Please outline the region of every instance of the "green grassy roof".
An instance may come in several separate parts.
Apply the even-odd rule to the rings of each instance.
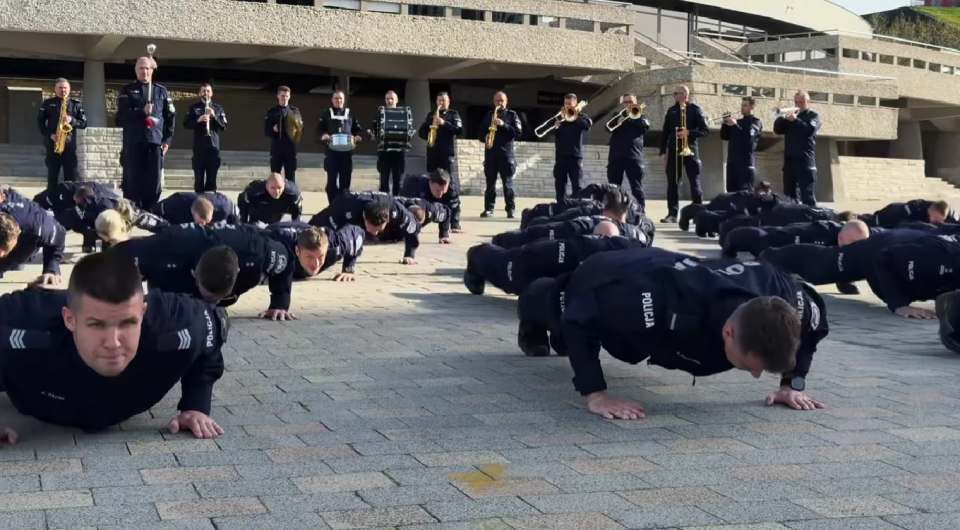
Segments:
[[[915,10],[933,17],[940,21],[953,25],[960,26],[960,8],[942,7],[917,7]]]

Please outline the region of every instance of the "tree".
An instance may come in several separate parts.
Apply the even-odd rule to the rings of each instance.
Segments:
[[[960,49],[960,27],[920,13],[916,16],[910,17],[898,13],[894,18],[881,14],[869,18],[875,33],[881,35],[886,35],[938,46]]]

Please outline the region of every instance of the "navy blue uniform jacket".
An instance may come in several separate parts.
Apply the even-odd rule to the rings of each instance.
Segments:
[[[192,205],[200,195],[193,192],[177,192],[157,203],[153,208],[153,213],[161,217],[172,224],[178,224],[193,223]],[[237,206],[224,194],[217,192],[206,192],[201,195],[205,197],[212,203],[214,210],[212,222],[225,222],[229,224],[239,224],[239,212]]]
[[[317,214],[309,221],[309,225],[338,229],[348,224],[352,224],[365,228],[363,213],[366,206],[372,202],[385,202],[390,204],[390,215],[387,226],[384,230],[385,234],[401,235],[405,242],[405,250],[404,257],[414,258],[416,251],[419,246],[419,236],[422,226],[416,219],[413,213],[406,207],[401,198],[395,197],[383,192],[353,192],[341,194],[332,204]]]
[[[302,214],[302,197],[295,183],[286,180],[284,189],[280,197],[275,199],[267,192],[265,180],[255,180],[250,183],[238,197],[238,204],[240,215],[240,223],[251,223],[259,221],[269,224],[280,222],[284,214],[289,214],[293,220],[298,220]]]
[[[774,132],[778,135],[784,135],[784,164],[799,163],[811,168],[816,168],[816,157],[815,153],[816,141],[816,136],[821,126],[821,121],[818,113],[809,109],[798,113],[795,120],[789,121],[784,118],[777,118],[774,124]]]
[[[454,157],[456,152],[456,139],[461,134],[463,129],[462,120],[457,111],[450,109],[446,109],[441,112],[440,118],[444,120],[444,124],[438,128],[436,140],[434,146],[430,150],[443,157]],[[433,109],[426,117],[418,129],[418,136],[426,141],[429,135],[430,128],[433,124],[436,109]]]
[[[679,102],[668,108],[664,121],[661,141],[660,156],[669,152],[675,155],[677,140],[676,129],[682,126],[682,112]],[[688,143],[691,150],[698,154],[698,139],[708,136],[709,130],[700,107],[692,103],[687,103],[687,117]]]
[[[643,161],[644,157],[643,151],[644,147],[644,136],[650,128],[650,123],[646,116],[642,116],[637,119],[625,119],[621,125],[610,133],[608,160],[619,159],[627,159]]]
[[[564,157],[583,158],[583,150],[584,140],[589,130],[593,126],[593,121],[587,114],[580,112],[577,119],[571,122],[561,121],[559,128],[555,129],[555,152],[557,158]]]
[[[932,300],[942,293],[960,289],[960,236],[952,235],[928,235],[904,244],[891,246],[878,252],[871,266],[867,271],[867,280],[874,293],[885,302],[891,311],[907,306],[914,301]]]
[[[337,230],[327,227],[321,227],[328,237],[329,245],[325,260],[319,272],[323,272],[342,260],[343,261],[342,272],[351,274],[355,272],[355,266],[362,253],[366,232],[364,228],[354,225],[346,225]],[[292,250],[296,247],[301,233],[312,226],[302,221],[287,221],[268,226],[267,230],[271,232],[275,238],[283,242]],[[306,275],[297,259],[298,273]]]
[[[95,197],[107,197],[112,199],[116,199],[121,197],[120,193],[114,188],[108,185],[90,181],[80,182],[74,182],[68,181],[60,184],[52,190],[45,190],[35,196],[32,201],[36,202],[43,208],[57,213],[67,209],[71,209],[76,206],[74,195],[80,187],[86,187],[92,189]]]
[[[144,238],[127,241],[116,245],[116,250],[127,253],[136,259],[142,275],[152,288],[201,296],[192,273],[204,252],[214,247],[224,245],[229,247],[237,253],[240,269],[233,292],[224,302],[234,300],[242,294],[263,283],[268,281],[271,297],[269,309],[289,310],[296,256],[286,245],[272,238],[268,232],[257,227],[248,225],[211,224],[205,227],[193,223],[173,226],[159,234]]]
[[[54,144],[50,136],[56,133],[59,126],[62,106],[64,100],[58,97],[54,97],[44,100],[38,113],[38,127],[46,146],[52,149]],[[68,98],[67,115],[73,119],[69,124],[73,129],[67,138],[67,148],[76,141],[76,131],[87,127],[87,121],[81,101],[74,98]]]
[[[183,390],[177,410],[210,414],[213,384],[223,375],[224,365],[221,349],[227,338],[229,324],[224,310],[180,294],[153,292],[146,296],[147,309],[143,318],[138,349],[135,357],[123,373],[115,377],[103,377],[92,370],[79,358],[72,333],[65,327],[61,311],[67,304],[67,292],[30,289],[0,296],[0,385],[19,412],[48,423],[91,431],[101,430],[149,410],[180,382]]]
[[[28,200],[13,202],[8,198],[5,202],[0,203],[0,212],[9,214],[16,220],[20,227],[21,232],[16,243],[18,247],[37,249],[43,250],[43,273],[60,274],[60,265],[63,260],[64,243],[63,228],[55,219],[51,217],[35,202]]]
[[[175,109],[173,101],[168,91],[164,86],[154,83],[152,90],[152,103],[154,107],[151,115],[157,120],[155,126],[148,128],[146,124],[146,116],[144,112],[147,96],[147,84],[136,82],[125,86],[120,90],[117,100],[117,112],[115,118],[115,124],[123,129],[123,143],[125,147],[141,145],[152,145],[171,144],[175,129]]]
[[[743,117],[737,120],[732,127],[724,123],[720,129],[720,139],[728,141],[728,166],[743,168],[755,167],[755,159],[757,147],[763,130],[763,125],[760,119],[753,115]]]
[[[739,305],[761,296],[777,296],[789,302],[800,314],[802,326],[801,342],[792,376],[807,376],[817,344],[828,334],[825,304],[816,291],[791,274],[785,274],[769,264],[724,259],[710,260],[685,259],[672,265],[663,263],[660,250],[642,249],[597,254],[585,261],[572,275],[563,294],[565,309],[561,318],[562,333],[574,372],[574,386],[583,396],[606,389],[599,357],[601,343],[614,358],[633,364],[649,359],[649,363],[673,370],[681,370],[696,376],[708,376],[732,369],[724,350],[722,329],[728,318]]]
[[[498,114],[498,118],[503,121],[503,125],[498,126],[494,138],[493,146],[489,149],[485,149],[484,156],[497,156],[512,160],[515,155],[515,140],[522,138],[522,123],[517,113],[509,109],[503,109]],[[493,110],[489,110],[486,114],[480,124],[479,133],[480,141],[486,144],[493,117]]]
[[[451,215],[449,226],[448,228],[460,229],[461,203],[459,195],[453,183],[451,182],[447,192],[439,199],[434,197],[430,189],[430,179],[428,175],[407,175],[404,179],[400,192],[400,196],[412,198],[418,198],[433,202],[437,202],[446,206],[450,209]],[[444,227],[441,225],[440,238],[444,238],[449,236],[449,229],[444,233]]]

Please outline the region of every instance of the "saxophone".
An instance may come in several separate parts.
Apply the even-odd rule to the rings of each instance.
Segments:
[[[500,108],[501,107],[497,106],[494,111],[493,116],[492,114],[491,124],[488,130],[486,145],[486,149],[492,149],[494,144],[495,135],[497,130],[496,122]]]
[[[70,124],[66,123],[67,114],[69,103],[69,93],[63,99],[61,110],[56,132],[56,138],[54,144],[54,152],[57,154],[62,154],[65,150],[67,139],[73,128]]]
[[[433,124],[431,125],[427,140],[427,147],[430,148],[434,147],[436,141],[438,128],[437,121],[440,115],[442,108],[438,106],[434,119]]]

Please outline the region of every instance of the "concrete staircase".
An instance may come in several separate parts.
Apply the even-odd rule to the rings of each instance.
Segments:
[[[45,185],[46,174],[44,147],[0,144],[0,185],[7,186],[36,187]],[[266,178],[269,174],[269,152],[225,151],[221,153],[222,165],[219,174],[219,188],[226,190],[241,190],[252,180]],[[193,189],[192,151],[188,150],[170,150],[166,156],[164,172],[166,189]],[[323,191],[326,184],[326,174],[323,168],[323,155],[315,153],[300,153],[298,157],[297,183],[302,191]],[[351,188],[355,190],[376,190],[379,186],[379,178],[376,168],[376,157],[355,155],[353,178]]]

